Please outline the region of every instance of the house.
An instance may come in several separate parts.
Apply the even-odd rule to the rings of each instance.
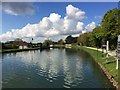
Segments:
[[[20,44],[19,49],[26,49],[29,48],[25,45],[21,45]]]
[[[22,42],[21,44],[20,42],[19,49],[27,49],[28,48],[28,44],[24,42]]]

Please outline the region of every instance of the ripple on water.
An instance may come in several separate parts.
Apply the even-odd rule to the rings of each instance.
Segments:
[[[71,86],[67,84],[64,84],[63,87],[66,88],[71,88]]]

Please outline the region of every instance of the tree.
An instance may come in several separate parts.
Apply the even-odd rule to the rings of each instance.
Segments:
[[[93,30],[91,35],[90,38],[91,45],[94,46],[101,47],[102,44],[106,44],[106,41],[109,41],[110,47],[110,49],[115,49],[117,46],[116,47],[117,43],[117,39],[119,34],[120,36],[120,21],[118,20],[120,16],[120,10],[118,9],[113,9],[108,11],[107,11],[103,17],[102,21],[100,26],[98,26],[94,29]]]
[[[49,45],[53,44],[53,41],[49,40],[45,40],[43,43],[43,46],[49,47]]]
[[[59,39],[61,40],[58,40],[58,44],[63,45],[64,44],[64,40],[63,39]]]
[[[91,43],[91,46],[95,46],[100,48],[102,44],[103,40],[103,32],[100,26],[99,26],[94,29],[93,30],[90,36],[90,39],[89,39]]]
[[[77,38],[77,42],[80,44],[87,46],[90,46],[90,42],[89,39],[91,34],[92,33],[89,32],[85,33],[81,35]]]
[[[113,49],[115,49],[117,45],[117,39],[119,34],[120,36],[120,20],[119,22],[120,14],[120,10],[118,9],[114,9],[107,11],[108,12],[104,14],[106,15],[104,15],[101,23],[101,26],[104,31],[103,30],[104,35],[103,36],[105,37],[103,37],[105,40],[105,42],[108,40],[110,44],[110,48]]]
[[[77,38],[76,37],[72,37],[70,34],[65,40],[67,44],[77,43],[75,42],[77,42]]]

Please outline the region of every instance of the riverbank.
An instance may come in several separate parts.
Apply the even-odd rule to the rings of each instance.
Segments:
[[[103,71],[110,81],[116,88],[117,90],[118,88],[118,82],[120,82],[118,79],[118,70],[116,70],[116,62],[106,63],[106,58],[104,54],[104,57],[102,51],[98,50],[98,51],[94,49],[83,46],[72,46],[74,47],[72,48],[81,49],[87,52],[93,57],[95,61],[100,67]],[[116,59],[112,56],[109,56],[107,59],[107,61],[113,61]]]
[[[48,47],[36,48],[32,48],[20,49],[5,49],[7,50],[3,49],[5,50],[0,50],[0,53],[5,53],[14,52],[27,51],[32,50],[36,50],[40,49],[40,50],[53,48],[65,48],[65,45],[55,45],[52,47]]]
[[[25,49],[9,49],[0,51],[0,53],[3,53],[14,52],[26,51],[33,50],[38,50],[40,48],[29,48]]]

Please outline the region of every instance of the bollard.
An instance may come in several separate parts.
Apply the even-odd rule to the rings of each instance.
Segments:
[[[116,69],[118,69],[118,59],[117,57],[116,64]]]

